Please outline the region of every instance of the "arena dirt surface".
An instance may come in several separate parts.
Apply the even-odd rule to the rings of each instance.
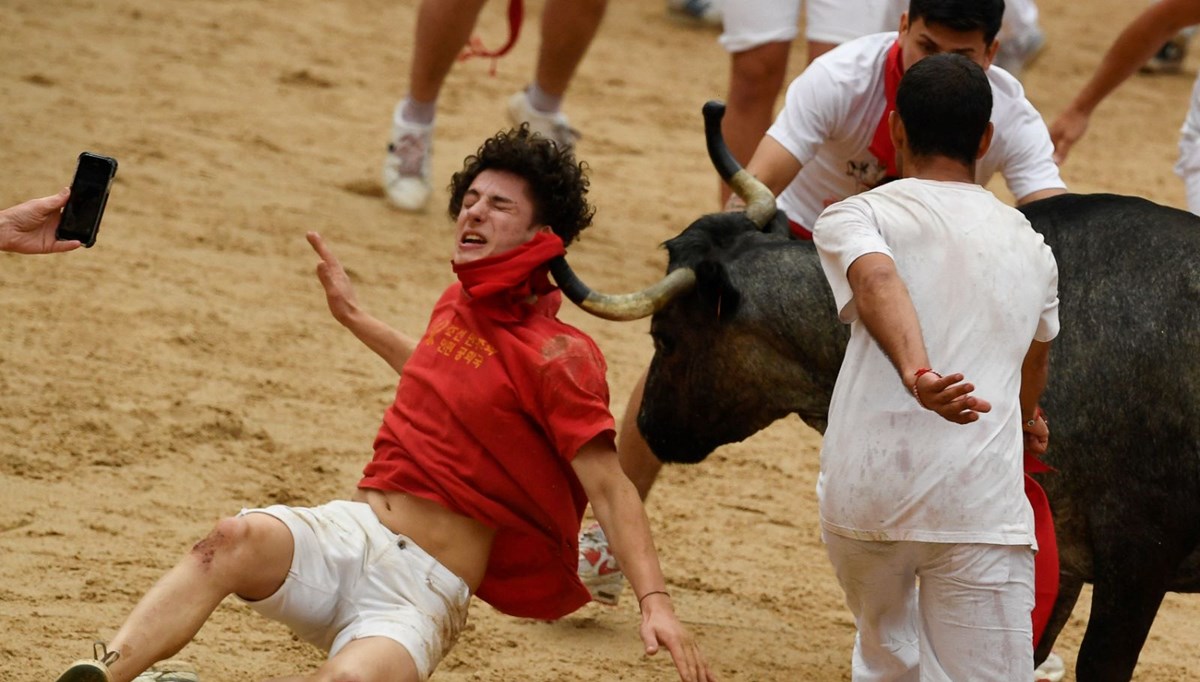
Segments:
[[[304,232],[319,229],[350,270],[366,307],[400,328],[418,334],[437,295],[450,281],[451,228],[440,207],[415,217],[389,210],[376,177],[393,105],[404,89],[416,1],[219,0],[164,3],[147,0],[8,0],[0,5],[0,206],[51,193],[69,182],[77,153],[85,149],[116,156],[121,165],[97,248],[58,257],[0,257],[0,669],[10,682],[46,681],[111,634],[137,597],[221,516],[268,503],[314,504],[349,494],[365,461],[382,412],[392,399],[396,375],[328,316]],[[670,589],[722,680],[847,680],[853,628],[819,540],[814,486],[820,438],[793,417],[693,468],[668,468],[649,506]],[[570,254],[579,273],[602,289],[634,288],[656,279],[666,262],[658,244],[716,205],[716,181],[704,155],[699,108],[725,92],[728,61],[713,32],[668,17],[660,0],[615,3],[569,95],[567,111],[584,134],[578,153],[590,163],[599,219]],[[434,678],[445,681],[671,680],[669,657],[644,658],[637,634],[638,610],[628,595],[616,609],[590,605],[554,624],[509,618],[476,601],[468,630]],[[1184,191],[1171,169],[1197,61],[1189,58],[1183,75],[1137,77],[1105,105],[1063,172],[1074,190],[1136,194],[1181,207]],[[486,60],[457,65],[444,91],[437,138],[435,207],[444,206],[449,175],[484,138],[506,124],[504,102],[531,74],[541,2],[532,0],[522,42],[490,75]],[[1024,78],[1032,100],[1050,119],[1082,82],[1114,35],[1143,2],[1041,0],[1048,47]],[[256,679],[311,669],[321,654],[234,600],[228,600],[182,654],[209,682]],[[1142,656],[1136,680],[1200,679],[1200,599],[1174,594],[1166,599]],[[652,353],[646,323],[608,324],[566,307],[563,317],[595,336],[608,357],[615,414],[622,414],[631,387]],[[1071,666],[1087,619],[1087,591],[1056,648]],[[479,31],[489,45],[504,41],[503,3],[491,3]],[[804,61],[798,46],[791,71]]]

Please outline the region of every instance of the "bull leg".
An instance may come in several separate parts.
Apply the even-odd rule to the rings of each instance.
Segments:
[[[1076,679],[1103,682],[1126,682],[1131,679],[1141,650],[1166,591],[1167,579],[1174,555],[1157,548],[1142,547],[1130,544],[1119,548],[1122,557],[1111,556],[1116,552],[1106,552],[1107,556],[1096,555],[1096,580],[1094,586],[1091,612],[1076,664]]]
[[[1058,594],[1054,604],[1053,610],[1039,643],[1034,653],[1035,666],[1039,665],[1044,662],[1051,652],[1058,635],[1069,619],[1077,602],[1084,581],[1077,577],[1060,573],[1060,581]]]

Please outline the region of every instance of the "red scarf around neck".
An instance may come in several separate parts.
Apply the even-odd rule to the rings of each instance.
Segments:
[[[516,314],[520,306],[534,297],[549,293],[557,287],[549,281],[549,260],[566,253],[561,238],[549,231],[539,231],[529,242],[500,254],[462,264],[453,264],[453,269],[461,283],[465,293],[472,301],[486,302]]]
[[[900,177],[895,160],[896,152],[891,137],[888,123],[891,112],[895,110],[895,102],[899,84],[903,74],[902,55],[900,43],[898,38],[889,49],[887,53],[884,68],[884,82],[885,108],[868,149],[886,169],[888,180]]]

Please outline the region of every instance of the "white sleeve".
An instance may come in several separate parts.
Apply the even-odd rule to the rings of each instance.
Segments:
[[[845,84],[839,82],[819,59],[807,67],[788,87],[783,108],[766,134],[781,144],[802,165],[807,164],[815,157],[819,147],[834,136],[839,123],[848,118],[846,110],[849,105],[849,98],[843,94],[846,90]]]
[[[858,258],[869,253],[881,253],[894,260],[893,254],[879,229],[875,216],[868,203],[855,196],[834,204],[821,213],[814,226],[813,237],[825,275],[834,295],[840,321],[847,323],[853,322],[858,316],[852,291],[847,275],[848,269]]]
[[[1059,308],[1058,285],[1058,274],[1056,262],[1050,247],[1043,242],[1042,250],[1049,269],[1047,281],[1047,291],[1043,310],[1034,337],[1036,341],[1046,342],[1050,341],[1058,335],[1060,328],[1058,312]]]
[[[1053,145],[1046,125],[1040,114],[1025,97],[1023,89],[1015,79],[1005,73],[1005,78],[994,87],[997,109],[994,119],[996,128],[995,136],[1002,144],[1001,170],[1011,193],[1018,200],[1034,192],[1047,189],[1066,189],[1065,184],[1053,159]]]

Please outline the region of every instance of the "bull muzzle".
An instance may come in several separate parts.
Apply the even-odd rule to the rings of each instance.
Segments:
[[[629,321],[648,317],[664,307],[675,297],[693,288],[696,280],[695,272],[689,268],[678,268],[670,272],[661,280],[643,290],[631,293],[615,295],[596,292],[586,285],[572,270],[564,257],[557,257],[549,263],[551,274],[568,299],[589,313],[608,320]],[[768,187],[744,169],[733,157],[724,141],[720,126],[725,110],[725,104],[710,100],[702,108],[705,125],[706,144],[711,161],[721,177],[746,204],[745,214],[761,230],[776,214],[775,198]]]

